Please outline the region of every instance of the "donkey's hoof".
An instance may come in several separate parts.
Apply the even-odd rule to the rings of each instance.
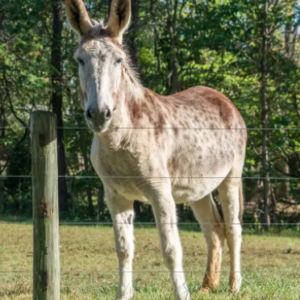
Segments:
[[[184,295],[178,296],[179,295],[176,296],[175,294],[175,300],[191,300],[191,298],[189,294]]]
[[[202,287],[199,292],[201,293],[199,294],[209,294],[211,290],[210,288],[206,287]]]
[[[219,274],[214,274],[212,275],[205,275],[204,279],[203,280],[202,287],[200,291],[204,293],[208,293],[209,291],[217,289],[219,285],[220,278]]]
[[[129,293],[123,294],[122,296],[118,295],[116,296],[115,300],[128,300],[132,299],[133,295],[133,293],[131,292]]]
[[[239,292],[242,282],[242,277],[240,275],[236,275],[234,276],[230,276],[230,292],[235,294]]]
[[[131,295],[132,296],[126,295],[128,296],[120,297],[116,297],[115,300],[128,300],[132,299],[133,296]]]
[[[174,296],[175,300],[191,300],[191,298],[188,290],[186,286],[185,288],[181,290],[177,293],[176,292]]]

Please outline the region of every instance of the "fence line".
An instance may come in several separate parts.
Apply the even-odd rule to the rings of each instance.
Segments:
[[[143,178],[164,179],[223,179],[227,178],[253,180],[264,180],[268,179],[273,180],[299,180],[300,178],[300,177],[226,177],[228,176],[222,177],[217,177],[195,176],[101,176],[101,178],[112,179],[139,179]],[[61,178],[68,178],[75,179],[88,178],[92,178],[99,179],[100,177],[96,175],[90,175],[85,176],[75,175],[59,175],[56,177]],[[0,176],[1,179],[10,178],[32,178],[32,175],[7,175],[3,176]]]
[[[0,178],[33,178],[33,224],[34,228],[33,241],[34,246],[33,251],[34,270],[33,289],[34,300],[54,299],[59,300],[60,290],[60,270],[59,247],[57,178],[65,177],[68,178],[100,178],[96,175],[90,176],[62,175],[58,176],[57,168],[52,168],[53,165],[57,166],[56,155],[57,155],[56,136],[57,129],[87,129],[87,127],[71,127],[55,128],[56,122],[49,123],[49,119],[53,114],[46,112],[37,112],[32,113],[31,119],[32,127],[22,127],[23,128],[31,129],[33,145],[32,150],[33,175],[13,175],[1,176]],[[165,129],[202,130],[255,130],[259,131],[272,130],[280,131],[283,130],[300,130],[300,128],[234,128],[230,129],[224,128],[166,128]],[[273,223],[269,224],[263,223],[246,223],[241,226],[246,226],[250,225],[255,227],[267,225],[272,226],[300,226],[300,223]],[[113,222],[60,222],[60,225],[113,225]],[[192,177],[148,176],[147,178],[157,178],[174,179],[178,178],[193,179],[223,179],[227,177]],[[239,179],[253,179],[258,180],[262,179],[289,180],[295,180],[300,178],[280,177],[229,177]],[[128,273],[170,273],[166,270],[135,270]],[[92,271],[88,270],[89,274],[100,273],[108,273],[117,274],[120,270],[112,270]],[[145,178],[141,176],[104,176],[104,178]],[[188,226],[199,226],[199,223],[180,223],[175,222],[163,224],[173,224]],[[30,273],[25,270],[13,271],[0,270],[0,273],[8,274],[9,272],[16,273]],[[142,129],[155,130],[155,127],[149,128],[139,128],[127,127],[125,128],[116,128],[116,130],[123,129],[130,129],[137,130]],[[154,225],[157,223],[151,222],[146,222],[140,223],[138,221],[135,225]],[[203,272],[203,270],[186,270],[185,273],[194,273]],[[74,272],[83,274],[84,270],[69,270],[68,273]],[[204,223],[211,224],[226,225],[226,223]],[[227,223],[227,225],[240,225],[240,223]],[[2,129],[9,129],[14,127],[0,127]],[[55,182],[55,189],[52,188],[52,182]],[[259,272],[256,270],[250,270],[247,272]],[[261,273],[270,273],[262,269]],[[128,225],[127,221],[119,224]],[[226,269],[218,272],[229,272]],[[69,275],[64,272],[62,275]]]
[[[286,226],[295,226],[300,227],[300,220],[299,222],[287,223],[281,222],[283,223],[256,223],[252,222],[252,223],[248,222],[244,223],[231,223],[221,222],[217,223],[213,222],[201,222],[201,224],[222,225],[232,225],[251,226],[281,226],[279,227]],[[58,223],[60,226],[73,225],[99,226],[103,225],[107,226],[109,225],[113,226],[114,224],[119,225],[127,225],[132,223],[120,222],[115,223],[111,222],[100,222],[78,221],[80,222],[72,221],[63,221]],[[165,223],[160,223],[163,224],[167,225],[190,226],[200,226],[200,223],[196,222],[170,222]],[[156,222],[133,222],[132,224],[135,226],[143,226],[156,225]],[[0,225],[3,224],[12,223],[14,222],[4,221],[0,221]],[[22,224],[32,224],[32,222],[28,221],[24,221],[26,222],[19,222]]]
[[[265,226],[269,225],[272,226],[300,226],[300,221],[297,223],[231,223],[221,222],[217,223],[211,222],[201,222],[201,224],[222,225],[231,225],[252,226]],[[130,223],[123,222],[119,222],[115,223],[111,222],[60,222],[59,224],[63,226],[64,225],[112,225],[116,224],[121,225],[127,225]],[[189,226],[200,226],[200,223],[195,222],[193,223],[182,222],[176,223],[177,222],[174,222],[170,223],[160,223],[163,224],[168,225]],[[146,225],[156,225],[156,223],[154,222],[135,222],[132,224],[141,226]]]
[[[78,272],[80,274],[86,275],[99,274],[110,274],[108,273],[114,274],[119,273],[119,270],[98,270],[93,271],[75,270],[69,270],[67,271],[63,271],[60,275],[67,276],[77,276]],[[131,271],[122,271],[125,273],[133,273],[131,274],[138,273],[155,273],[170,274],[170,271],[166,270],[135,270]],[[245,270],[237,271],[234,273],[270,273],[268,269],[263,269],[265,270]],[[1,271],[0,269],[0,274],[17,274],[21,273],[26,274],[31,273],[31,271],[24,270],[16,271]],[[196,270],[192,270],[174,271],[174,273],[201,273],[201,274],[207,270],[205,269],[202,270],[200,269]],[[228,273],[231,271],[229,270],[222,270],[218,271],[210,271],[210,273]],[[280,273],[289,274],[299,275],[299,273],[294,273],[293,271],[289,272],[290,271],[284,271],[280,270]],[[69,273],[77,273],[75,274],[71,274]],[[271,270],[274,271],[279,269],[274,269],[276,270]]]
[[[237,130],[258,131],[282,131],[280,130],[287,131],[295,131],[300,130],[300,127],[294,127],[272,128],[264,128],[256,127],[250,128],[252,127],[246,128],[218,128],[198,127],[118,127],[112,129],[117,130],[130,130],[128,129],[137,130],[150,130],[161,129],[172,130],[176,129],[181,130]],[[68,130],[83,130],[90,129],[87,127],[71,127],[65,126],[67,127],[57,127],[57,129]],[[30,129],[30,127],[28,126],[19,126],[15,127],[11,126],[10,127],[4,126],[0,126],[0,129],[5,129],[9,130],[16,129]]]

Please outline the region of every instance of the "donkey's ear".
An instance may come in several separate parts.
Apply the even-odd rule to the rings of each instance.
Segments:
[[[85,6],[82,0],[65,0],[67,16],[69,23],[74,30],[79,34],[82,36],[88,33],[92,28],[93,27]]]
[[[130,22],[131,14],[131,1],[129,0],[112,0],[110,14],[107,28],[106,28],[108,36],[117,39],[120,44],[122,43],[122,39],[124,31],[128,28]]]

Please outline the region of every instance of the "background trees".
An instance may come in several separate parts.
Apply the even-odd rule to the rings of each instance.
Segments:
[[[260,220],[266,223],[284,220],[296,220],[300,203],[299,197],[300,157],[300,133],[300,104],[299,37],[300,7],[297,1],[257,0],[222,1],[178,0],[132,0],[132,24],[125,39],[134,65],[139,71],[142,83],[160,94],[166,94],[184,89],[194,85],[206,85],[225,93],[236,105],[246,120],[249,136],[244,177],[253,179],[244,179],[245,195],[249,221]],[[31,215],[31,199],[29,115],[33,109],[43,109],[55,111],[58,117],[59,191],[61,217],[106,219],[108,215],[103,202],[101,183],[95,175],[89,161],[91,134],[85,127],[85,122],[80,107],[77,73],[77,67],[72,58],[78,37],[67,26],[62,0],[40,0],[8,1],[0,0],[0,170],[1,174],[0,183],[0,214]],[[110,0],[90,0],[85,2],[93,19],[107,18]],[[136,204],[138,218],[144,220],[152,217],[149,208]],[[189,218],[191,214],[187,207],[181,207],[181,218]]]

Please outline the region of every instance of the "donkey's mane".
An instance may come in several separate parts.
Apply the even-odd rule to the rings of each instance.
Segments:
[[[130,80],[129,86],[135,91],[138,89],[139,90],[143,89],[142,88],[142,84],[140,83],[139,74],[136,68],[132,62],[131,57],[129,53],[129,51],[126,45],[124,45],[123,44],[122,49],[125,53],[124,68],[129,80]]]
[[[102,30],[105,28],[103,21],[104,20],[99,20],[99,21],[92,19],[93,28],[92,29],[90,32],[90,35],[96,37],[100,35]]]

